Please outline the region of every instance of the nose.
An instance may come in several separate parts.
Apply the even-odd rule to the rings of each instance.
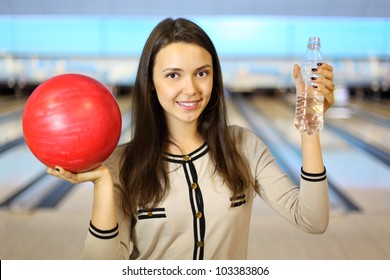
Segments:
[[[183,86],[182,91],[184,94],[191,95],[195,95],[197,86],[196,85],[196,80],[194,79],[195,78],[189,77],[183,80]]]

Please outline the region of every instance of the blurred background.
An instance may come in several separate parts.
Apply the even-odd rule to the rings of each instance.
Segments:
[[[32,156],[23,138],[21,120],[25,103],[28,97],[37,86],[48,78],[64,73],[86,74],[104,83],[116,96],[123,113],[123,128],[122,143],[131,139],[129,134],[131,93],[141,51],[147,37],[155,25],[166,17],[186,17],[196,22],[209,34],[217,49],[221,62],[228,101],[230,123],[248,127],[257,133],[268,145],[282,167],[296,183],[300,175],[300,138],[293,125],[294,95],[292,72],[294,63],[300,63],[305,52],[308,38],[315,35],[321,38],[323,59],[334,67],[336,90],[336,105],[326,113],[322,142],[330,187],[332,214],[329,229],[323,236],[312,236],[298,231],[280,219],[261,201],[255,203],[248,259],[390,259],[390,114],[390,0],[295,0],[225,0],[171,1],[149,0],[137,1],[127,0],[0,0],[0,245],[0,259],[77,259],[81,257],[82,246],[88,226],[93,188],[88,184],[73,186],[45,175],[45,167]]]

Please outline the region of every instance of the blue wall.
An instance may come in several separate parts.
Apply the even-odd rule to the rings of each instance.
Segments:
[[[213,16],[192,18],[207,31],[214,42],[221,56],[238,57],[246,56],[265,57],[283,57],[300,56],[304,51],[308,37],[315,35],[322,38],[323,54],[333,57],[388,57],[390,53],[390,19],[382,18],[315,18],[236,16]],[[43,16],[0,16],[0,53],[8,53],[20,55],[67,56],[138,56],[149,33],[155,25],[162,18],[144,17],[109,17]]]

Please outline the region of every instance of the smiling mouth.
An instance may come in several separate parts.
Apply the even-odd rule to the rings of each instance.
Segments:
[[[201,100],[195,101],[185,101],[187,102],[181,101],[177,101],[177,104],[185,108],[193,108],[197,107],[197,106],[202,99]]]
[[[180,105],[186,107],[192,107],[196,105],[197,105],[198,102],[176,102]]]

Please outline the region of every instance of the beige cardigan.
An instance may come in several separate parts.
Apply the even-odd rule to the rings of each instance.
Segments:
[[[243,154],[248,161],[256,188],[248,190],[244,196],[233,198],[229,190],[218,175],[213,173],[213,165],[207,152],[209,147],[204,145],[187,156],[167,155],[165,159],[169,161],[171,189],[159,206],[149,211],[139,210],[135,217],[125,217],[118,206],[118,227],[109,231],[102,231],[90,225],[84,249],[84,258],[90,259],[246,259],[250,221],[252,210],[253,199],[259,196],[283,217],[302,230],[312,233],[322,233],[328,225],[329,213],[329,201],[326,174],[309,174],[302,171],[300,187],[295,185],[277,165],[265,144],[252,131],[232,125],[231,130],[236,141],[240,141],[239,145]],[[120,187],[119,174],[119,161],[125,146],[117,148],[105,164],[110,168],[117,191]],[[116,191],[118,197],[120,192]]]

